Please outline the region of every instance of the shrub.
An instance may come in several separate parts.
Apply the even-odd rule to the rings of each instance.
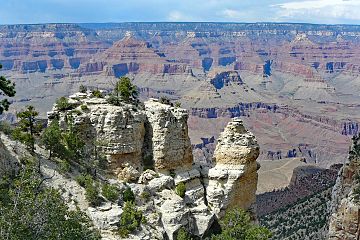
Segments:
[[[107,183],[102,186],[102,195],[108,200],[112,202],[116,202],[119,198],[119,190],[115,185],[107,184]]]
[[[175,106],[176,108],[180,108],[181,107],[181,103],[179,102],[175,102]]]
[[[177,195],[178,195],[182,198],[184,198],[185,197],[186,187],[184,183],[182,182],[180,182],[176,187],[175,191]]]
[[[268,229],[252,224],[250,215],[240,208],[236,208],[226,212],[225,216],[223,218],[220,222],[222,233],[218,235],[212,236],[211,240],[248,240],[246,239],[263,240],[270,239],[272,235]]]
[[[0,131],[1,131],[6,135],[11,136],[12,134],[13,128],[10,124],[9,122],[5,121],[0,121]]]
[[[71,168],[71,167],[70,163],[66,160],[62,160],[59,164],[59,172],[63,174],[68,173],[70,172]]]
[[[101,98],[103,98],[103,95],[100,90],[96,89],[97,90],[93,90],[91,94],[92,97]]]
[[[124,189],[123,196],[123,201],[126,202],[134,202],[135,200],[135,196],[132,190],[130,190],[132,189],[128,187],[125,191]]]
[[[150,193],[147,191],[143,191],[140,196],[142,199],[146,201],[150,199]]]
[[[87,87],[83,85],[80,85],[79,88],[79,92],[82,93],[86,93],[87,91]]]
[[[143,218],[142,212],[138,210],[133,202],[126,202],[121,215],[120,218],[118,233],[122,238],[126,238],[129,234],[133,232],[139,227],[141,222]]]
[[[82,111],[87,111],[89,108],[88,109],[87,105],[81,105],[80,107]]]
[[[77,109],[75,109],[71,111],[70,114],[74,114],[78,116],[79,116],[83,113],[79,110]]]
[[[69,110],[74,108],[74,105],[70,103],[69,102],[67,98],[66,97],[62,97],[56,100],[56,106],[58,110],[62,111]]]
[[[185,229],[184,227],[181,227],[178,232],[177,235],[176,240],[192,240],[192,239],[190,235]]]
[[[85,188],[88,181],[89,182],[94,181],[92,180],[92,176],[88,174],[85,175],[81,174],[82,175],[78,175],[75,179],[79,185]]]
[[[160,96],[159,102],[163,104],[171,105],[171,103],[170,99],[164,96],[162,96],[161,98]]]
[[[77,181],[79,185],[85,188],[85,196],[86,200],[90,203],[91,206],[98,206],[101,204],[102,200],[99,196],[99,184],[95,181],[94,180],[91,175],[87,174],[85,175],[80,175],[76,177],[76,181]]]
[[[117,97],[119,97],[124,101],[126,102],[130,102],[132,100],[136,100],[138,95],[138,91],[136,86],[132,84],[130,79],[127,77],[121,77],[117,83],[116,83],[114,91],[114,95]]]
[[[95,207],[100,205],[101,203],[102,202],[100,197],[99,196],[99,185],[97,182],[93,181],[89,182],[86,183],[85,190],[85,196],[86,200],[90,203],[91,206]]]

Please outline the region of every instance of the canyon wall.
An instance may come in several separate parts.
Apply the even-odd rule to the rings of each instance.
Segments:
[[[340,171],[335,185],[332,192],[332,200],[328,207],[331,214],[329,226],[328,239],[335,240],[340,239],[347,240],[360,238],[360,217],[359,190],[360,186],[359,177],[360,166],[359,149],[359,137],[353,137],[353,144],[350,150],[348,160]]]

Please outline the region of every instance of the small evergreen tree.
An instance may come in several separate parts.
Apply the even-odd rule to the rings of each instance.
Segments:
[[[87,91],[87,87],[83,85],[80,85],[79,88],[79,92],[82,93],[86,93]]]
[[[271,238],[272,234],[268,229],[252,224],[250,216],[243,210],[239,208],[237,208],[227,211],[220,223],[222,229],[222,233],[218,235],[213,236],[211,240],[267,240]]]
[[[71,116],[67,116],[67,128],[62,134],[63,141],[66,149],[64,152],[63,158],[72,161],[80,162],[84,157],[84,152],[85,142],[81,139],[79,134],[74,125],[74,121],[72,116],[70,115]]]
[[[49,150],[49,160],[54,154],[57,158],[63,156],[65,150],[65,146],[63,145],[62,138],[62,132],[60,128],[58,120],[54,119],[51,123],[48,128],[47,127],[41,136],[41,142],[45,149]]]
[[[136,101],[138,96],[138,94],[137,87],[131,83],[131,80],[127,77],[121,77],[117,83],[116,82],[115,87],[113,93],[114,94],[109,95],[108,102],[115,105],[120,105],[121,100],[122,101],[127,102]]]
[[[135,200],[135,195],[129,186],[128,188],[124,190],[123,195],[123,201],[126,202],[134,202]]]
[[[4,95],[10,97],[14,97],[16,92],[15,89],[15,84],[8,80],[3,76],[0,76],[0,90],[2,91],[0,94],[0,95]],[[5,111],[7,111],[10,105],[10,102],[6,99],[4,99],[0,101],[0,114],[1,114]],[[2,65],[0,63],[0,69],[2,69]]]
[[[119,198],[120,192],[119,194],[119,189],[114,185],[109,184],[105,183],[102,187],[102,195],[108,200],[112,202],[116,202]]]
[[[126,202],[122,213],[120,217],[119,228],[119,235],[124,238],[126,238],[129,234],[137,229],[140,225],[141,221],[143,217],[142,212],[138,210],[133,202]]]
[[[19,120],[18,125],[13,132],[13,135],[14,139],[19,141],[25,144],[30,150],[30,151],[34,153],[35,149],[35,136],[39,135],[40,131],[41,133],[42,128],[41,124],[37,123],[37,119],[38,113],[33,106],[27,106],[26,109],[18,113],[17,112],[17,117]]]
[[[69,102],[68,98],[64,97],[60,97],[60,98],[56,100],[56,106],[58,110],[62,111],[69,110],[74,108],[74,105],[70,103]]]

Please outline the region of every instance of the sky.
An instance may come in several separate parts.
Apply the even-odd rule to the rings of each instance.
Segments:
[[[297,22],[331,24],[360,24],[360,0],[0,0],[0,24],[37,23],[77,23],[132,22],[220,22]]]

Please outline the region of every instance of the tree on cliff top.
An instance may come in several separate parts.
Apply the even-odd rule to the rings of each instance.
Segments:
[[[1,95],[5,95],[9,97],[14,97],[16,92],[15,89],[15,84],[8,80],[3,76],[0,76],[0,90],[2,91],[0,94]],[[8,110],[10,103],[7,99],[4,99],[0,101],[0,113],[1,115],[4,111]],[[1,70],[2,66],[0,63],[0,68]]]
[[[121,101],[127,102],[136,101],[138,96],[138,94],[137,87],[131,83],[131,80],[127,77],[121,77],[118,82],[116,82],[113,94],[111,94],[108,100],[110,104],[119,105]]]

